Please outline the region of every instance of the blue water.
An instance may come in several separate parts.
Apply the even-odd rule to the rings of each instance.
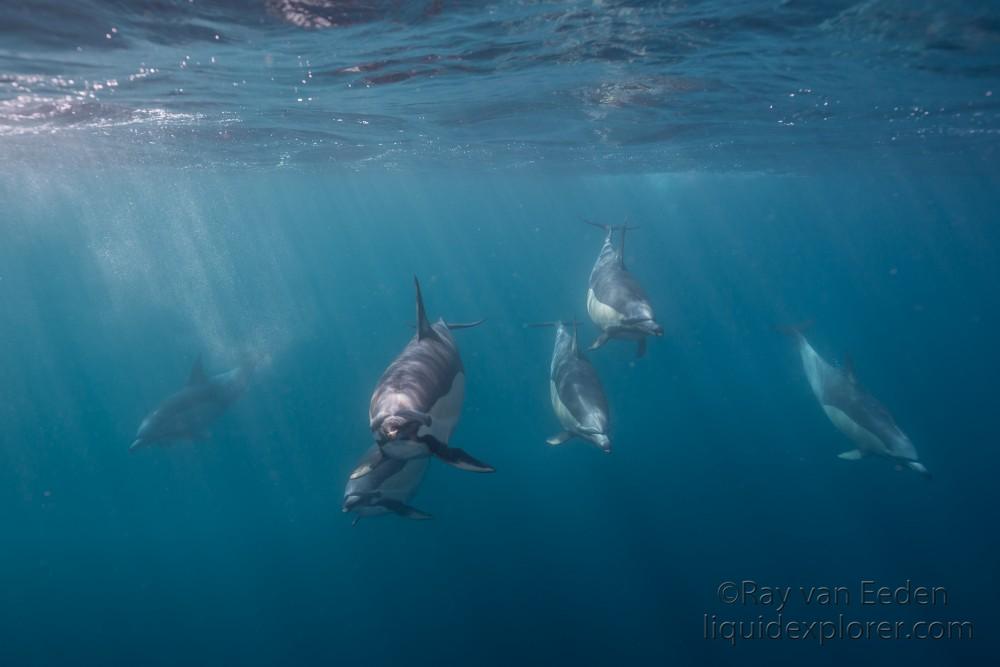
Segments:
[[[881,664],[988,665],[996,652],[998,400],[1000,140],[1000,10],[991,2],[347,3],[39,2],[0,7],[0,653],[3,665]],[[346,478],[371,442],[367,403],[378,376],[413,333],[412,275],[420,276],[430,316],[488,323],[456,334],[468,374],[466,404],[452,442],[497,467],[494,475],[477,475],[434,463],[413,503],[434,519],[367,518],[354,528],[340,507]],[[524,322],[586,316],[586,280],[604,235],[580,221],[625,219],[641,228],[629,234],[625,261],[645,287],[666,331],[642,359],[616,340],[590,355],[610,397],[615,446],[611,456],[582,441],[549,448],[543,441],[559,429],[548,399],[552,332],[522,328]],[[773,619],[774,607],[721,603],[716,589],[729,580],[775,586],[847,586],[856,597],[844,608],[789,604],[784,620],[970,621],[974,637],[933,640],[705,640],[703,620]],[[818,408],[791,342],[774,328],[808,319],[813,346],[832,363],[851,357],[860,382],[891,410],[934,477],[929,482],[884,460],[839,461],[849,444]],[[128,452],[141,417],[184,383],[199,353],[210,373],[228,371],[250,352],[263,360],[251,388],[203,441]],[[947,605],[864,607],[858,596],[861,580],[944,587]]]

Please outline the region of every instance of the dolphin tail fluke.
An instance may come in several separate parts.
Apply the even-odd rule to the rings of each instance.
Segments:
[[[430,435],[420,436],[420,441],[426,444],[434,455],[446,463],[463,470],[482,473],[491,473],[496,471],[494,467],[475,458],[460,448],[451,447]]]
[[[859,449],[855,449],[845,452],[838,455],[838,458],[845,460],[852,460],[850,461],[860,460],[864,455]]]
[[[794,338],[798,338],[804,336],[804,333],[810,329],[814,325],[814,320],[810,319],[797,323],[789,325],[776,325],[775,330],[780,333],[787,335]]]
[[[414,276],[415,293],[417,317],[417,331],[418,339],[422,340],[427,337],[433,335],[433,330],[430,323],[427,318],[424,305],[420,284],[418,278]]]
[[[432,518],[432,515],[417,509],[400,501],[392,499],[381,499],[376,504],[400,516],[413,520],[428,520]]]

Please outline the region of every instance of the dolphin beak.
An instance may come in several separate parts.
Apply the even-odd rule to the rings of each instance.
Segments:
[[[129,446],[129,451],[134,451],[142,447],[145,443],[142,438],[138,438]]]

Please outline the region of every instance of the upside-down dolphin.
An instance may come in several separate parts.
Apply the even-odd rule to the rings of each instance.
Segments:
[[[646,349],[647,336],[663,336],[663,328],[656,322],[652,308],[643,289],[624,265],[624,243],[626,231],[635,227],[604,225],[587,221],[592,225],[605,229],[607,233],[600,253],[591,271],[587,296],[587,309],[592,321],[603,331],[589,348],[594,349],[602,346],[611,338],[637,341],[637,356],[644,356]],[[621,247],[616,250],[613,244],[613,234],[616,229],[621,230]]]
[[[576,436],[592,442],[607,454],[611,452],[611,441],[608,434],[609,418],[608,402],[599,378],[593,366],[580,351],[577,343],[576,322],[572,323],[572,333],[563,322],[529,324],[530,327],[553,326],[557,329],[550,369],[550,396],[554,412],[564,430],[546,440],[549,445],[559,445]]]
[[[382,456],[377,445],[373,443],[362,458],[359,467],[368,465],[371,469],[368,474],[348,480],[345,490],[342,511],[353,512],[357,515],[351,525],[356,525],[361,518],[389,513],[393,513],[411,519],[421,520],[430,519],[431,515],[423,512],[407,504],[415,494],[425,474],[429,461],[427,457],[404,460],[394,459]]]
[[[918,460],[916,449],[906,434],[900,429],[887,409],[876,399],[860,386],[849,361],[842,369],[832,366],[817,353],[802,333],[802,328],[789,327],[783,330],[796,340],[803,366],[812,391],[831,422],[854,442],[857,448],[837,455],[843,460],[857,460],[867,455],[874,455],[886,458],[929,477],[929,472]]]
[[[130,451],[155,443],[179,440],[196,440],[208,437],[208,429],[244,392],[248,386],[256,364],[254,360],[249,359],[236,368],[224,373],[210,377],[206,376],[200,355],[192,368],[186,387],[167,398],[142,421]]]
[[[370,426],[381,456],[404,460],[433,455],[454,466],[476,472],[493,472],[494,468],[476,459],[461,449],[448,446],[450,436],[459,418],[464,397],[465,375],[463,365],[451,330],[476,326],[483,321],[465,324],[450,324],[441,319],[431,325],[426,315],[419,283],[415,276],[417,323],[416,334],[381,376],[370,400]],[[377,458],[363,463],[352,473],[352,479],[369,473],[378,462]]]

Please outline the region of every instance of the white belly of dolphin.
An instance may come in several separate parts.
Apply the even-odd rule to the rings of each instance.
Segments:
[[[823,395],[823,374],[831,372],[831,368],[815,351],[803,337],[800,344],[800,354],[804,370],[811,389],[818,400],[822,401]]]
[[[849,417],[846,413],[835,407],[823,404],[823,409],[836,427],[858,445],[858,449],[864,452],[875,454],[889,455],[890,451],[882,441],[874,434],[862,427]]]
[[[617,325],[624,319],[623,315],[610,306],[605,304],[598,300],[592,289],[588,289],[587,302],[587,306],[588,312],[593,322],[603,329],[607,329]]]
[[[438,399],[432,407],[429,413],[431,417],[431,425],[427,427],[422,426],[419,431],[420,434],[431,434],[439,441],[447,444],[459,418],[464,400],[464,390],[465,384],[464,373],[458,373],[454,378],[448,393]]]
[[[551,399],[554,411],[561,425],[567,430],[571,432],[579,432],[581,428],[581,424],[577,421],[567,407],[564,405],[559,396],[555,382],[550,380],[550,389]]]

